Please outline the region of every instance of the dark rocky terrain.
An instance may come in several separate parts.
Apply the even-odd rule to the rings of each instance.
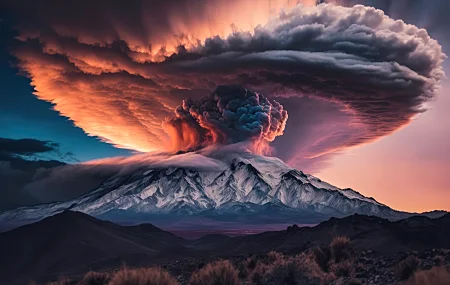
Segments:
[[[353,279],[360,280],[362,284],[373,285],[389,285],[402,284],[402,280],[396,275],[396,265],[407,257],[411,255],[417,256],[421,261],[419,270],[428,270],[436,266],[436,255],[443,258],[442,266],[450,266],[450,249],[433,249],[419,252],[404,252],[386,255],[380,255],[373,251],[369,250],[354,253],[355,262],[352,264],[354,271],[354,278],[346,277],[341,277],[330,284],[348,284]],[[206,264],[214,261],[218,259],[217,257],[214,258],[191,258],[179,259],[162,264],[162,267],[166,269],[182,284],[187,284],[192,273],[199,268],[201,268]],[[240,265],[248,256],[238,256],[230,258],[238,269]]]
[[[41,282],[54,280],[62,276],[69,278],[77,278],[90,270],[102,271],[115,269],[125,264],[129,266],[151,266],[156,265],[166,267],[180,282],[185,282],[192,271],[211,261],[222,258],[238,261],[253,255],[276,251],[290,256],[330,243],[335,236],[346,236],[351,240],[356,276],[372,284],[394,284],[396,278],[393,274],[393,266],[409,254],[414,253],[421,258],[423,268],[430,267],[438,251],[446,263],[450,263],[449,251],[441,250],[450,248],[450,213],[435,219],[418,216],[394,222],[373,216],[355,215],[340,219],[333,218],[312,228],[291,226],[285,230],[237,237],[229,237],[221,235],[208,235],[196,240],[186,240],[148,224],[133,226],[120,226],[110,222],[99,220],[83,213],[67,211],[33,224],[28,225],[0,234],[0,284],[23,284],[32,279]]]

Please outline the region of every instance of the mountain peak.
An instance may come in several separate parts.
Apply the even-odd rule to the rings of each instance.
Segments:
[[[142,217],[150,215],[164,215],[168,217],[194,217],[198,218],[212,215],[216,218],[223,214],[236,215],[243,211],[252,214],[256,220],[259,212],[263,216],[271,212],[270,220],[285,223],[288,219],[299,223],[303,220],[324,219],[333,216],[339,217],[356,213],[379,216],[394,219],[404,218],[408,214],[395,211],[382,204],[351,189],[340,189],[317,178],[290,167],[277,158],[266,157],[248,153],[240,155],[231,155],[225,158],[229,161],[225,169],[199,169],[177,166],[160,167],[143,166],[127,177],[119,174],[106,181],[97,188],[81,197],[70,201],[37,206],[21,210],[0,213],[0,221],[29,220],[46,217],[69,209],[95,216],[109,217],[134,222]],[[81,213],[73,212],[62,212],[66,215],[82,219]],[[236,216],[236,220],[246,218]]]

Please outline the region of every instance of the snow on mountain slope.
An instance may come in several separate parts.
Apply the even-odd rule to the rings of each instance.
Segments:
[[[75,200],[35,206],[0,213],[0,221],[29,220],[42,218],[67,209],[83,212],[95,216],[100,216],[119,211],[129,216],[146,214],[169,215],[191,215],[253,213],[260,211],[279,211],[297,213],[300,219],[306,213],[315,213],[328,216],[343,216],[355,213],[375,215],[391,218],[402,217],[402,213],[393,210],[371,198],[367,198],[350,189],[340,189],[312,176],[292,168],[276,158],[266,157],[245,153],[226,157],[226,166],[223,170],[213,169],[209,171],[204,169],[200,170],[194,168],[169,166],[165,167],[143,166],[130,174],[114,176],[103,183],[97,188]]]

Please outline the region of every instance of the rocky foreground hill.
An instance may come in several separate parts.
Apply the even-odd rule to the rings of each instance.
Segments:
[[[103,271],[114,270],[125,264],[132,267],[139,266],[164,266],[178,278],[180,282],[186,282],[191,273],[206,263],[221,258],[235,262],[274,251],[290,256],[312,252],[331,243],[334,238],[342,236],[348,237],[355,266],[354,276],[366,280],[372,280],[370,284],[390,284],[382,282],[395,282],[394,265],[413,253],[423,260],[420,266],[425,268],[430,267],[436,255],[442,256],[444,264],[449,262],[449,255],[446,249],[450,249],[450,213],[435,219],[417,216],[395,222],[372,216],[354,215],[340,219],[333,218],[314,227],[303,227],[291,226],[285,230],[258,234],[234,237],[219,235],[208,235],[196,240],[186,240],[149,224],[133,226],[122,226],[109,222],[100,220],[79,212],[66,211],[37,222],[0,234],[0,251],[5,258],[0,258],[0,284],[21,284],[31,279],[39,281],[48,281],[57,279],[62,276],[78,279],[86,272],[92,270]]]

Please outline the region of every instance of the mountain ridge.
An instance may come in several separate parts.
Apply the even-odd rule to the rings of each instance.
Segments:
[[[53,203],[0,212],[0,222],[6,225],[6,229],[22,224],[28,223],[65,210],[73,210],[109,220],[128,223],[145,221],[146,216],[150,219],[159,219],[163,216],[172,217],[174,222],[181,218],[190,217],[194,219],[222,220],[227,219],[242,223],[247,217],[247,223],[299,223],[308,222],[317,223],[331,217],[341,217],[357,213],[378,216],[394,220],[405,218],[414,214],[394,210],[372,198],[368,198],[349,188],[341,189],[303,172],[290,167],[277,158],[266,157],[248,153],[239,153],[226,158],[225,169],[200,170],[193,167],[170,166],[164,167],[143,166],[126,175],[117,175],[105,181],[98,187],[78,198],[70,201]]]

